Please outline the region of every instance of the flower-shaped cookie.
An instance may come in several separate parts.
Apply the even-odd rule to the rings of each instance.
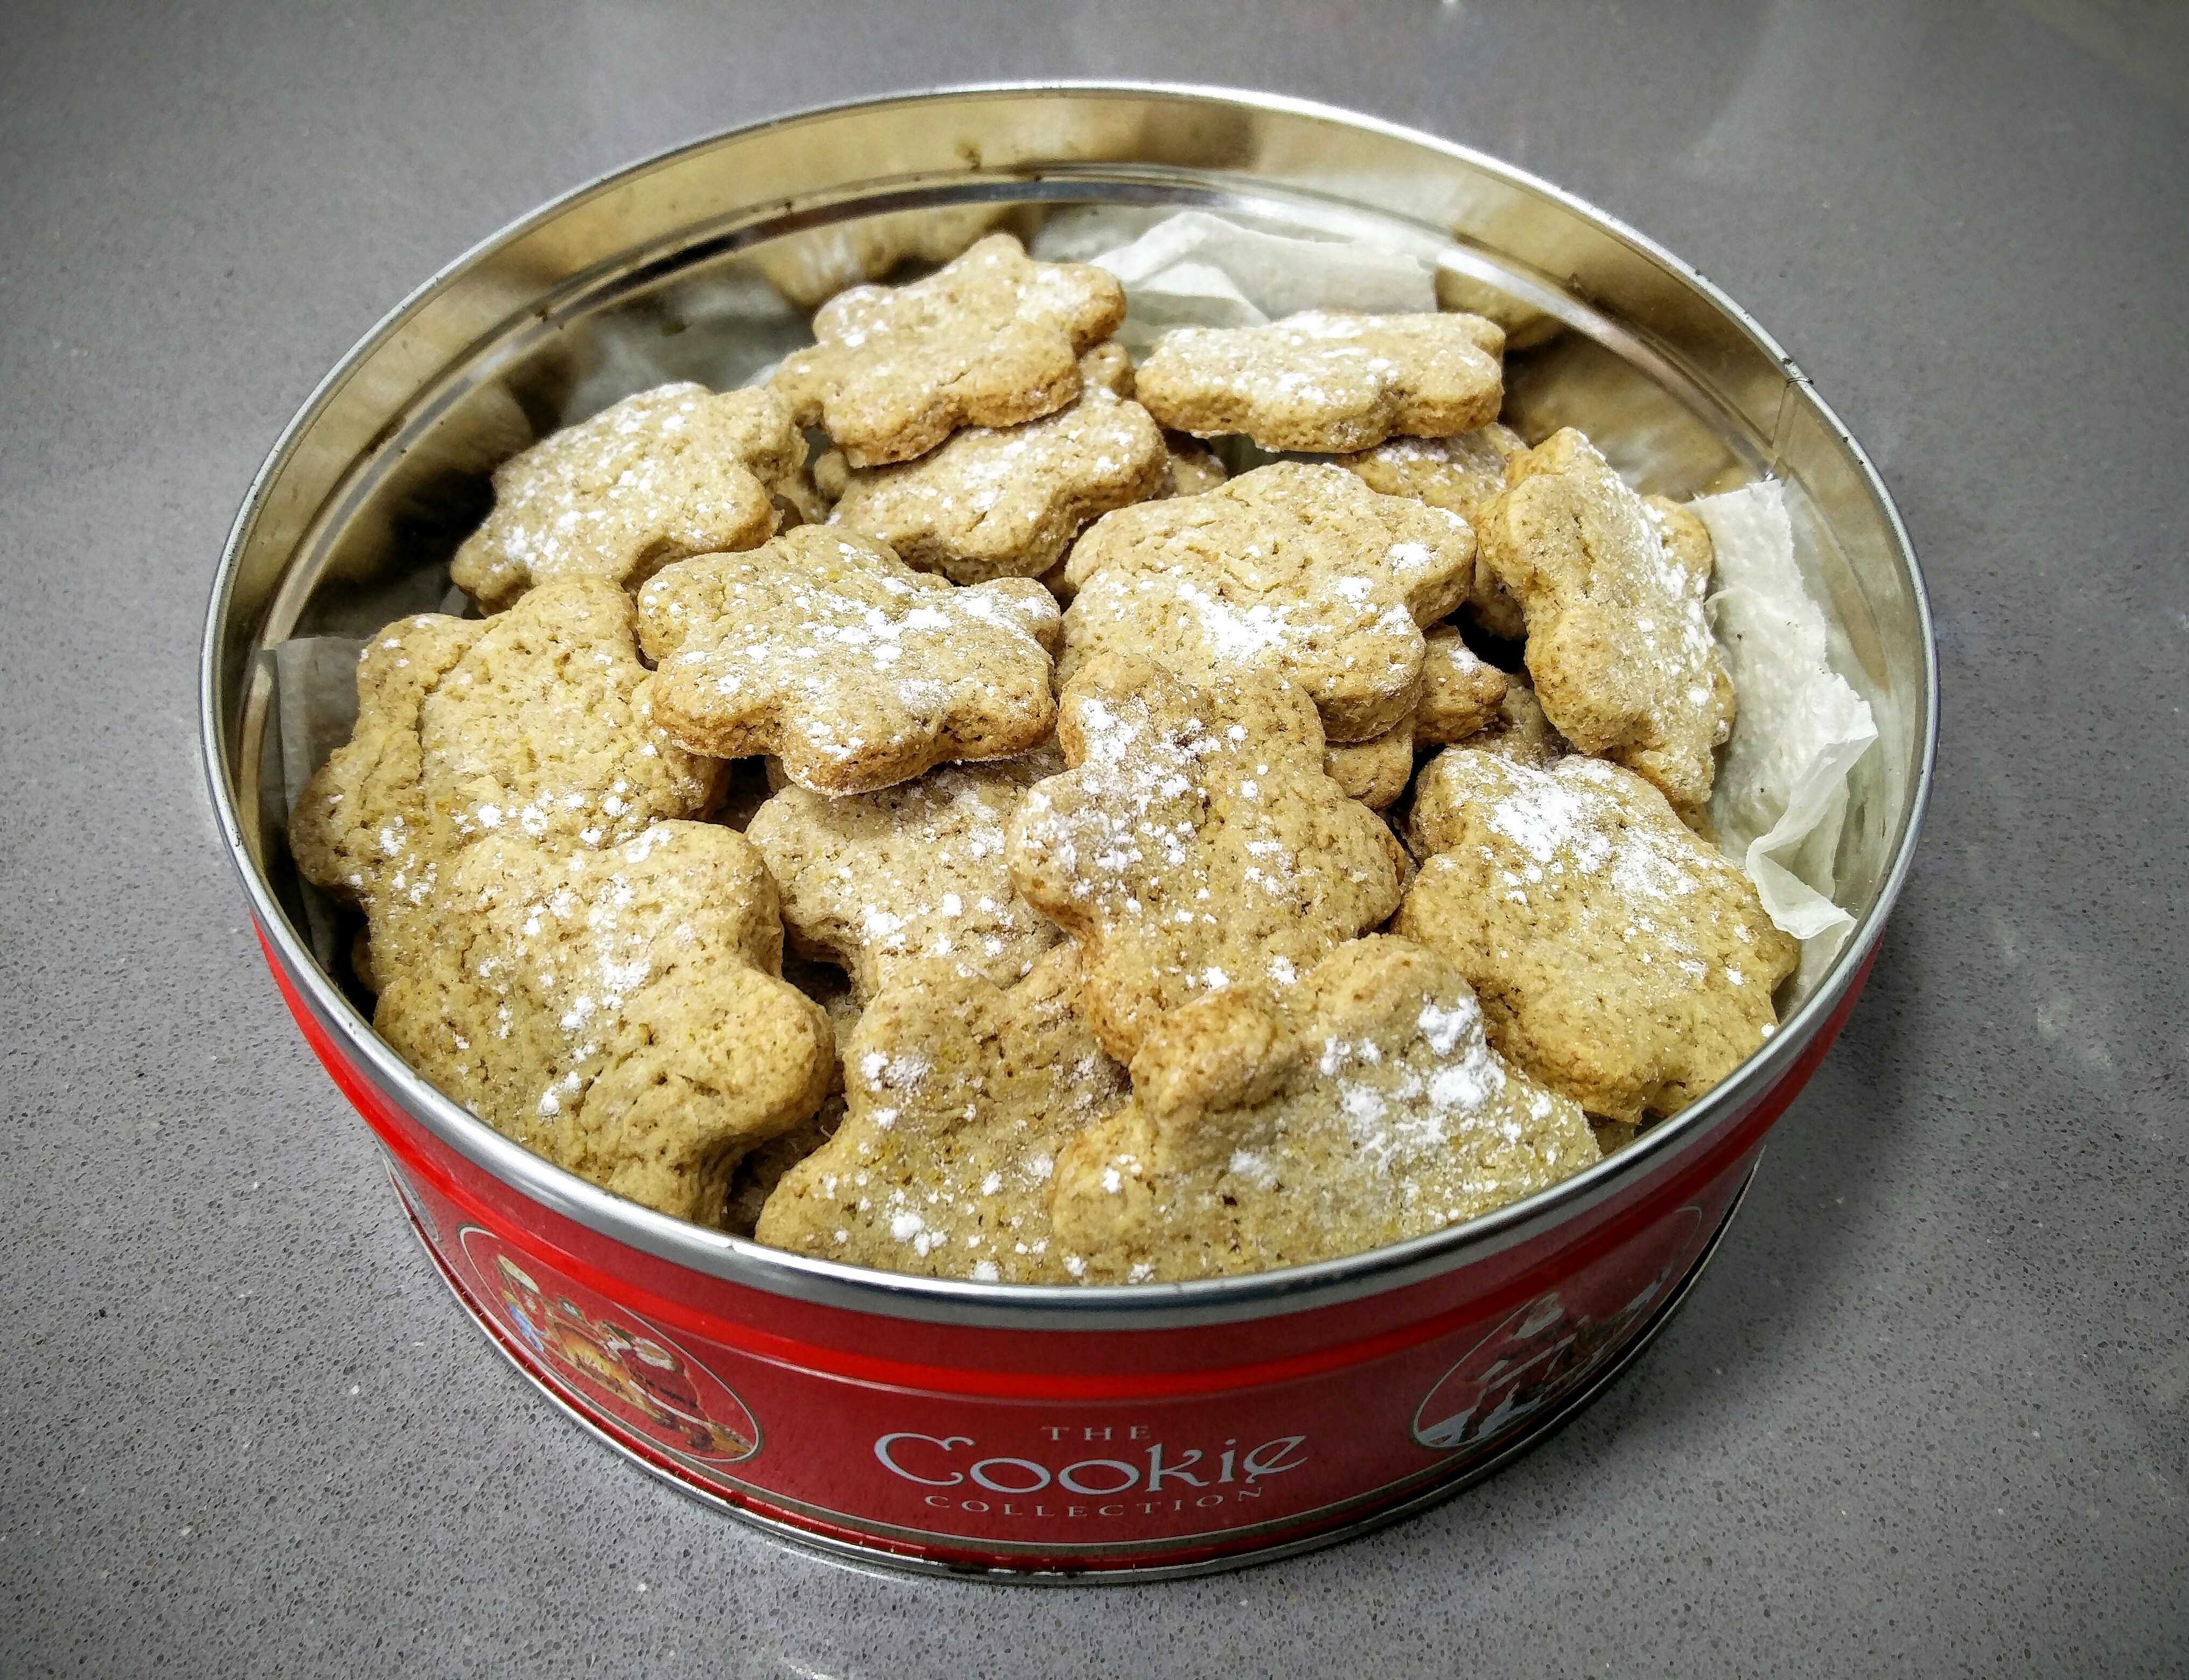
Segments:
[[[1371,315],[1312,310],[1260,327],[1178,329],[1164,335],[1135,374],[1136,395],[1162,425],[1204,437],[1242,433],[1266,449],[1336,453],[1364,450],[1397,433],[1434,438],[1470,431],[1495,421],[1502,401],[1502,332],[1492,322],[1464,313]]]
[[[872,215],[781,236],[755,249],[754,266],[782,295],[800,308],[810,309],[850,286],[882,280],[902,263],[942,263],[960,254],[977,239],[1014,215],[1016,206],[976,203]]]
[[[1085,1130],[1059,1157],[1051,1213],[1058,1242],[1083,1257],[1089,1280],[1117,1282],[1193,1278],[1303,1264],[1380,1247],[1468,1219],[1555,1183],[1599,1158],[1584,1113],[1508,1064],[1486,1042],[1482,1013],[1460,971],[1434,952],[1400,939],[1374,936],[1342,945],[1287,993],[1208,997],[1171,1014],[1148,1033],[1132,1064],[1134,1097],[1121,1112]]]
[[[384,973],[375,1028],[430,1082],[513,1140],[602,1186],[676,1217],[719,1226],[732,1171],[744,1151],[798,1124],[823,1103],[834,1053],[827,1015],[778,975],[782,941],[774,890],[755,849],[719,824],[670,821],[602,851],[567,850],[500,834],[464,851],[450,866],[437,902],[439,932],[400,973]]]
[[[1306,689],[1315,700],[1329,740],[1349,744],[1383,734],[1411,714],[1418,696],[1425,646],[1420,627],[1444,617],[1464,595],[1473,572],[1473,538],[1464,523],[1445,511],[1372,492],[1355,477],[1333,467],[1282,461],[1247,472],[1211,492],[1123,509],[1100,520],[1072,549],[1065,574],[1077,590],[1066,623],[1065,676],[1099,652],[1146,653],[1193,680],[1219,671],[1255,668],[1283,676]]]
[[[1322,735],[1308,698],[1291,684],[1250,672],[1217,676],[1196,687],[1148,660],[1108,654],[1087,664],[1064,691],[1057,734],[1071,771],[1034,785],[1014,817],[1008,841],[1012,879],[1023,897],[1082,942],[1085,972],[1079,1007],[1106,1048],[1124,1061],[1162,1014],[1208,992],[1291,983],[1338,942],[1383,921],[1400,901],[1398,845],[1382,820],[1324,774]]]
[[[1773,925],[1745,872],[1688,831],[1658,790],[1633,772],[1600,761],[1570,755],[1542,770],[1487,752],[1453,747],[1425,767],[1417,781],[1411,830],[1424,862],[1395,930],[1446,953],[1479,993],[1493,1043],[1522,1068],[1598,1115],[1620,1120],[1677,1112],[1718,1083],[1775,1029],[1773,990],[1793,970],[1799,947]]]
[[[857,998],[868,1000],[907,970],[935,962],[953,971],[1009,986],[1063,936],[1014,891],[1005,856],[1006,826],[1030,786],[1064,768],[1061,755],[1045,749],[990,764],[942,766],[909,782],[864,795],[830,796],[792,785],[772,796],[745,831],[761,851],[781,891],[784,919],[795,947],[842,964],[850,973]]]
[[[1473,527],[1479,523],[1482,506],[1505,488],[1507,464],[1528,448],[1518,433],[1494,421],[1473,431],[1445,437],[1394,437],[1369,450],[1343,455],[1336,461],[1379,493],[1408,496],[1457,513]],[[1519,607],[1479,553],[1466,609],[1492,635],[1518,640],[1525,631]]]
[[[772,753],[792,781],[824,793],[863,793],[906,780],[939,762],[1006,757],[1042,744],[1054,727],[1049,657],[1059,634],[1059,611],[1049,592],[1031,580],[1005,579],[961,589],[907,567],[882,543],[838,527],[800,526],[753,552],[701,556],[669,566],[641,592],[639,610],[643,648],[659,665],[651,696],[655,716],[671,738],[720,758]]]
[[[1054,565],[1083,526],[1101,515],[1159,494],[1171,467],[1162,434],[1143,408],[1091,383],[1076,403],[1044,418],[1003,430],[974,427],[959,431],[934,452],[901,465],[849,472],[829,522],[869,534],[891,545],[907,563],[965,585],[999,577],[1038,577]]]
[[[758,1240],[795,1252],[919,1275],[1019,1282],[1065,1282],[1078,1273],[1051,1236],[1047,1204],[1057,1154],[1125,1098],[1123,1072],[1104,1054],[1073,1007],[1078,955],[1068,945],[1053,950],[1010,989],[944,971],[908,977],[876,997],[850,1038],[846,1063],[847,1114],[829,1143],[787,1173],[766,1204],[756,1230]]]
[[[902,287],[860,286],[836,296],[813,317],[817,344],[787,359],[772,381],[801,425],[822,425],[854,468],[910,459],[933,449],[960,426],[1007,427],[1038,418],[1068,404],[1081,391],[1078,354],[1108,337],[1124,314],[1123,292],[1115,278],[1092,265],[1033,262],[1011,235],[997,233],[981,239],[939,272]]]
[[[1521,603],[1527,620],[1526,663],[1543,710],[1557,729],[1583,752],[1607,755],[1641,773],[1683,810],[1706,804],[1715,774],[1714,749],[1730,737],[1735,699],[1703,610],[1709,575],[1709,547],[1676,527],[1668,544],[1665,518],[1623,482],[1583,435],[1568,427],[1513,462],[1510,488],[1485,506],[1479,537],[1493,570]]]
[[[602,578],[580,574],[529,592],[512,610],[484,621],[421,614],[388,626],[369,646],[358,667],[359,715],[354,735],[309,781],[290,822],[291,850],[305,879],[379,921],[391,905],[423,902],[443,862],[458,849],[500,829],[567,846],[603,846],[635,835],[657,819],[692,816],[706,808],[720,783],[721,766],[676,748],[652,725],[648,701],[653,681],[638,658],[631,597]]]
[[[665,563],[690,554],[754,547],[778,529],[777,492],[790,495],[802,472],[806,450],[784,404],[766,389],[712,393],[697,384],[680,383],[636,393],[581,423],[560,430],[502,465],[494,474],[496,505],[482,526],[459,549],[450,566],[453,580],[489,611],[501,610],[532,587],[577,573],[597,576],[634,591]]]

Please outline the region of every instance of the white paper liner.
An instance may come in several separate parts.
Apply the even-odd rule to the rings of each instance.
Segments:
[[[1879,736],[1870,708],[1830,665],[1828,621],[1802,582],[1782,484],[1768,479],[1688,504],[1710,530],[1716,552],[1716,585],[1707,606],[1739,702],[1738,721],[1714,785],[1710,811],[1723,850],[1744,865],[1776,926],[1802,942],[1797,984],[1809,986],[1835,955],[1854,922],[1833,900],[1835,851],[1847,807],[1849,772]]]
[[[1204,212],[1185,210],[1157,222],[1128,242],[1098,251],[1085,259],[1114,274],[1126,289],[1128,312],[1117,336],[1135,359],[1144,356],[1163,331],[1179,326],[1253,327],[1312,308],[1340,307],[1372,313],[1433,312],[1437,308],[1434,265],[1421,257],[1344,241],[1291,237],[1245,227]]]

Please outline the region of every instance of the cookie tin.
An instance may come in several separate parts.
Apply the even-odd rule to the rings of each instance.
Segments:
[[[1773,338],[1695,271],[1606,215],[1502,163],[1431,136],[1300,101],[1207,89],[1075,85],[977,88],[868,101],[759,123],[665,153],[561,198],[462,257],[393,311],[330,374],[287,428],[248,493],[220,566],[203,642],[203,737],[214,805],[275,982],[313,1050],[380,1140],[407,1215],[442,1276],[495,1347],[563,1409],[637,1464],[732,1513],[827,1550],[913,1567],[1043,1581],[1143,1578],[1244,1563],[1321,1543],[1445,1496],[1508,1459],[1598,1390],[1671,1313],[1732,1218],[1771,1127],[1809,1078],[1852,1010],[1909,863],[1932,768],[1936,659],[1920,572],[1892,503],[1860,449]],[[1773,474],[1785,483],[1811,582],[1831,617],[1835,662],[1871,702],[1881,736],[1857,772],[1836,863],[1854,931],[1822,972],[1802,975],[1778,1033],[1706,1099],[1581,1175],[1470,1225],[1334,1262],[1238,1278],[1090,1290],[916,1280],[781,1253],[627,1203],[517,1147],[427,1086],[378,1040],[286,857],[281,702],[269,650],[297,635],[359,633],[437,601],[452,546],[486,506],[485,474],[535,435],[667,377],[738,383],[800,341],[799,274],[883,257],[964,223],[1066,229],[1094,207],[1118,220],[1189,206],[1313,235],[1435,253],[1455,291],[1518,313],[1507,412],[1528,431],[1581,424],[1643,489],[1684,497]]]

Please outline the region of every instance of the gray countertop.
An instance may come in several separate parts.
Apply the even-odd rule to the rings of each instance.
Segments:
[[[1275,3],[1234,13],[1184,3],[707,8],[692,0],[321,8],[251,2],[49,7],[18,0],[0,15],[0,1080],[7,1304],[0,1344],[0,1671],[716,1673],[2180,1672],[2189,1640],[2189,1204],[2184,1192],[2189,576],[2181,505],[2188,441],[2189,11],[2154,0],[1853,5]],[[784,1550],[648,1481],[549,1411],[468,1325],[406,1232],[369,1135],[315,1066],[273,993],[216,840],[195,747],[195,639],[209,578],[235,504],[286,417],[359,333],[439,263],[546,196],[658,146],[790,106],[939,82],[1051,75],[1205,79],[1317,96],[1468,141],[1569,186],[1697,263],[1784,341],[1878,459],[1927,565],[1942,638],[1946,720],[1927,838],[1873,979],[1836,1052],[1777,1131],[1747,1209],[1683,1316],[1605,1400],[1519,1466],[1422,1519],[1332,1551],[1241,1575],[1144,1588],[1044,1593],[865,1575]]]

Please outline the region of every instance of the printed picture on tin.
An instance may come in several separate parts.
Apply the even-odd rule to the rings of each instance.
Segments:
[[[751,1458],[761,1448],[761,1428],[744,1402],[705,1366],[678,1346],[665,1331],[514,1249],[485,1230],[472,1225],[461,1231],[461,1248],[472,1270],[474,1296],[501,1326],[523,1357],[542,1375],[674,1457],[704,1466],[724,1466]]]

